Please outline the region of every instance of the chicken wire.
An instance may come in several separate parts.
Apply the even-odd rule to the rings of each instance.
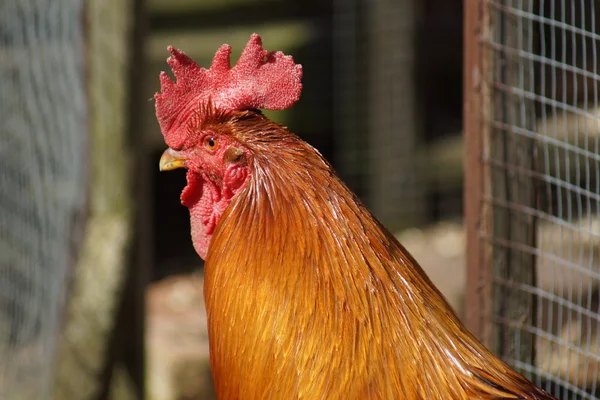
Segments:
[[[120,301],[131,227],[129,172],[127,140],[129,74],[127,67],[132,8],[130,1],[106,0],[4,0],[0,5],[0,178],[0,389],[1,399],[96,399],[105,389],[109,347],[115,325],[116,309]]]
[[[431,167],[424,161],[422,145],[418,137],[422,133],[416,99],[417,86],[415,82],[416,70],[415,53],[417,30],[421,9],[418,1],[412,0],[387,1],[335,0],[333,4],[333,51],[334,117],[338,136],[336,144],[336,161],[340,166],[342,177],[387,227],[393,231],[422,225],[426,219],[429,174],[422,172]]]
[[[600,108],[598,97],[600,56],[598,52],[600,5],[594,0],[466,0],[466,20],[465,110],[467,151],[466,187],[466,220],[469,233],[469,284],[468,319],[471,328],[506,361],[537,384],[561,399],[600,399],[598,379],[600,372],[600,320],[598,298],[600,274]]]
[[[41,399],[50,391],[53,377],[53,362],[68,285],[76,255],[78,236],[86,206],[87,130],[81,10],[83,1],[73,0],[6,0],[0,3],[0,184],[0,311],[0,399]]]

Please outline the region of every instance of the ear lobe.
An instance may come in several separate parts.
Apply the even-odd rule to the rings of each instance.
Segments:
[[[241,148],[233,146],[227,149],[224,153],[223,158],[225,162],[234,163],[236,163],[244,160],[245,158],[245,154],[244,152]]]

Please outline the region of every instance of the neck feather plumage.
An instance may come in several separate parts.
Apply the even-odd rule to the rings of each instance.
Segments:
[[[279,126],[272,124],[254,133],[248,146],[253,149],[252,176],[247,186],[232,201],[215,230],[206,261],[205,295],[208,314],[212,367],[219,399],[305,398],[310,399],[332,398],[411,399],[516,398],[514,394],[528,398],[529,383],[494,357],[466,331],[443,297],[396,239],[378,222],[341,181],[317,151]]]

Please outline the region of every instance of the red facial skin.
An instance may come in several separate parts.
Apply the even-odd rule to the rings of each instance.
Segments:
[[[222,135],[209,130],[198,134],[192,144],[181,150],[173,152],[176,157],[186,160],[187,174],[187,184],[181,195],[181,201],[183,205],[189,208],[191,220],[191,234],[195,250],[204,260],[206,258],[211,238],[217,223],[233,197],[244,187],[249,177],[248,160],[250,156],[247,150],[228,135]]]

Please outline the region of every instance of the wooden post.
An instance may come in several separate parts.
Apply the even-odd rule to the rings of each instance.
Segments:
[[[144,96],[144,78],[147,62],[145,47],[147,28],[146,0],[130,0],[128,12],[132,15],[131,28],[126,42],[127,48],[127,82],[125,86],[128,90],[127,119],[127,142],[131,152],[130,166],[136,178],[132,186],[132,197],[136,205],[133,228],[134,236],[133,245],[129,254],[129,265],[111,342],[109,359],[104,372],[106,384],[97,399],[102,400],[123,396],[137,400],[144,400],[146,396],[145,351],[146,347],[145,324],[145,292],[149,279],[150,270],[152,266],[151,235],[152,218],[150,197],[151,189],[150,183],[151,172],[148,168],[148,158],[149,154],[144,138],[148,137],[143,133],[145,108],[149,104]],[[122,394],[123,389],[115,378],[126,378],[122,380],[129,383],[129,390]]]
[[[125,294],[122,313],[125,329],[129,326],[132,330],[121,332],[126,335],[122,344],[122,360],[134,384],[138,400],[146,399],[146,321],[146,288],[149,282],[153,256],[152,247],[152,208],[150,199],[152,191],[151,180],[152,174],[148,167],[150,154],[148,147],[143,139],[148,136],[143,133],[145,110],[148,104],[144,89],[147,60],[145,48],[145,42],[148,32],[148,22],[146,10],[146,0],[132,0],[131,11],[134,16],[129,40],[128,79],[129,98],[128,111],[128,137],[130,148],[137,149],[134,160],[134,165],[136,180],[133,191],[133,197],[136,205],[135,226],[135,240],[131,260],[132,262],[128,285],[129,295]]]
[[[465,222],[467,234],[467,269],[466,324],[485,344],[513,364],[517,360],[532,365],[534,352],[534,336],[522,328],[535,326],[536,305],[534,296],[522,290],[521,285],[533,287],[536,283],[534,250],[536,243],[536,222],[531,212],[537,205],[536,186],[530,174],[522,174],[520,170],[535,171],[534,140],[518,133],[524,131],[535,132],[535,120],[532,103],[522,95],[523,90],[531,90],[533,84],[528,78],[533,66],[503,50],[488,51],[490,39],[506,48],[533,51],[531,33],[519,21],[504,14],[501,7],[490,10],[486,2],[479,0],[465,0],[465,103],[464,107],[465,139]]]
[[[483,240],[490,228],[489,209],[484,202],[484,195],[490,182],[487,166],[483,160],[485,145],[489,135],[489,123],[488,52],[483,43],[488,34],[489,19],[487,8],[482,0],[465,0],[464,7],[464,137],[464,214],[467,243],[467,282],[465,308],[465,321],[468,328],[486,345],[490,347],[491,298],[490,259],[491,253]]]
[[[536,296],[522,289],[536,286],[536,219],[533,212],[537,206],[537,189],[535,180],[526,171],[536,171],[535,152],[535,140],[523,133],[536,133],[536,127],[533,101],[524,96],[524,92],[535,92],[530,77],[533,72],[533,63],[517,55],[518,51],[533,53],[533,30],[522,18],[499,7],[493,10],[492,18],[494,42],[500,44],[502,48],[495,50],[493,113],[493,127],[490,153],[493,212],[493,266],[494,276],[498,281],[494,295],[495,312],[498,317],[496,351],[512,364],[520,362],[533,365],[535,337],[530,329],[535,326]],[[532,11],[531,0],[521,2],[522,11]]]

